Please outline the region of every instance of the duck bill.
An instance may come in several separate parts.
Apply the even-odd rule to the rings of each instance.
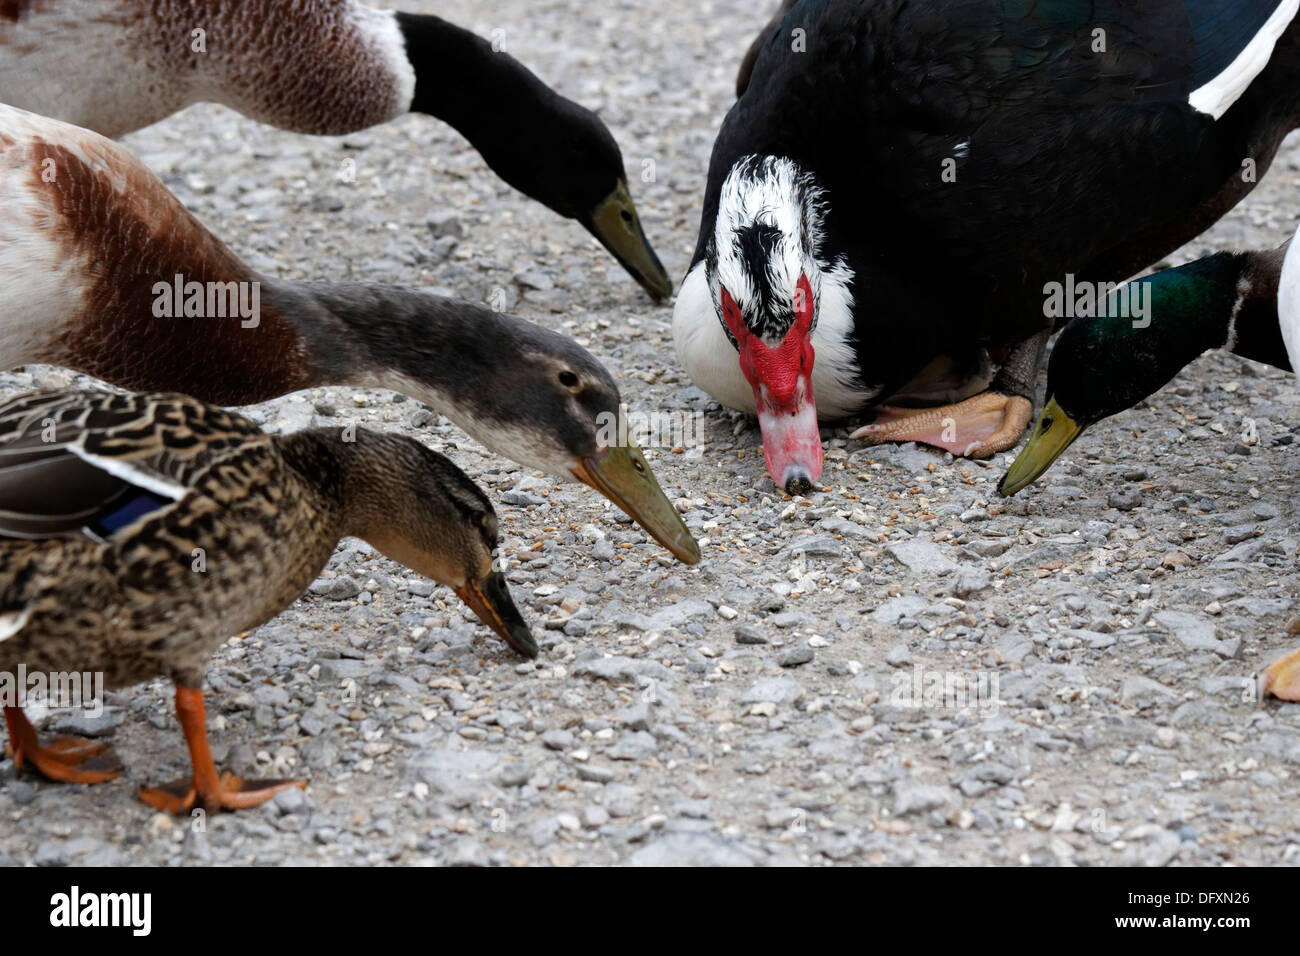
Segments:
[[[1044,407],[1029,441],[1003,477],[998,487],[999,493],[1004,496],[1013,495],[1040,477],[1054,462],[1082,433],[1087,426],[1076,422],[1062,410],[1053,396]]]
[[[644,234],[636,209],[625,182],[620,180],[615,190],[597,206],[586,224],[587,228],[656,302],[665,299],[672,293],[672,283],[660,261]]]
[[[802,375],[792,398],[786,401],[775,401],[766,387],[760,384],[755,390],[755,400],[765,458],[769,474],[777,485],[791,495],[804,494],[811,490],[822,472],[823,452],[810,376]]]
[[[618,446],[605,449],[596,455],[580,458],[571,471],[576,478],[594,489],[618,506],[664,547],[686,564],[697,564],[700,559],[699,547],[676,510],[666,497],[640,450],[634,446]]]
[[[506,641],[516,651],[527,658],[535,658],[539,652],[539,648],[528,626],[511,597],[505,577],[501,572],[494,571],[481,581],[468,581],[464,586],[454,589],[463,602],[473,610],[477,617]]]

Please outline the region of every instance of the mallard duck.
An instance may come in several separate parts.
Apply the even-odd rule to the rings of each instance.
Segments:
[[[1034,482],[1088,427],[1135,405],[1158,390],[1207,350],[1221,348],[1252,360],[1292,371],[1300,359],[1300,265],[1290,243],[1275,250],[1239,253],[1223,252],[1128,283],[1106,301],[1098,316],[1076,316],[1060,334],[1048,362],[1047,401],[1028,442],[999,483],[999,492],[1009,497]]]
[[[710,163],[697,248],[676,302],[673,324],[678,355],[694,382],[724,405],[757,413],[769,472],[777,485],[793,493],[809,489],[822,471],[819,420],[856,420],[874,410],[877,420],[852,434],[870,440],[921,441],[963,456],[984,457],[1014,445],[1032,418],[1032,400],[1053,318],[1045,314],[1043,288],[1050,281],[1122,281],[1200,233],[1251,190],[1300,112],[1299,0],[1176,0],[1008,3],[996,0],[799,0],[765,33],[740,96],[722,124]]]
[[[120,145],[88,131],[0,104],[0,367],[42,362],[73,368],[133,391],[180,391],[219,405],[248,405],[304,388],[332,385],[387,387],[428,403],[496,453],[565,478],[582,480],[618,505],[680,559],[695,564],[700,551],[635,445],[615,445],[621,406],[619,390],[605,367],[572,340],[513,316],[404,287],[286,281],[258,275],[197,221],[153,174]]]
[[[645,236],[627,186],[622,155],[607,127],[594,113],[558,94],[497,44],[436,17],[372,9],[352,0],[242,0],[42,0],[34,3],[0,4],[0,101],[116,137],[162,119],[192,103],[212,100],[279,128],[309,134],[340,135],[382,123],[408,112],[429,114],[458,129],[505,182],[590,231],[656,300],[671,294],[672,284]],[[76,63],[76,81],[67,80],[68,63]]]
[[[176,683],[176,708],[193,763],[193,779],[140,792],[150,806],[172,812],[253,806],[302,781],[249,781],[216,773],[207,743],[202,682],[208,657],[232,634],[256,627],[283,611],[318,576],[342,536],[360,536],[392,559],[451,588],[518,653],[533,658],[538,649],[493,560],[498,541],[497,519],[488,498],[451,462],[412,439],[363,430],[313,429],[273,438],[239,415],[178,395],[115,394],[71,389],[19,396],[0,405],[0,533],[11,540],[0,541],[0,672],[99,672],[111,688],[166,675]],[[121,773],[114,756],[99,744],[67,738],[42,745],[22,709],[7,702],[4,711],[15,765],[31,765],[53,780],[96,784]]]
[[[1218,348],[1289,371],[1300,370],[1300,244],[1293,239],[1278,249],[1240,253],[1223,252],[1128,283],[1109,298],[1099,316],[1078,316],[1065,327],[1053,348],[1048,367],[1047,401],[1028,442],[999,484],[1000,493],[1009,497],[1034,482],[1088,427],[1133,406],[1155,392],[1208,349]],[[1271,664],[1260,677],[1260,692],[1293,701],[1300,700],[1300,654],[1300,649]]]

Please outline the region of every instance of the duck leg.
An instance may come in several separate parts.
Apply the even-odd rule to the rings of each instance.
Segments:
[[[1035,392],[1049,333],[1045,330],[1015,346],[987,390],[963,401],[936,407],[921,408],[879,407],[875,421],[854,431],[850,437],[866,439],[870,443],[913,441],[944,449],[960,457],[985,458],[1016,445],[1033,418],[1032,396]]]
[[[98,784],[114,779],[122,774],[123,768],[115,753],[106,745],[78,737],[60,737],[42,745],[35,730],[19,706],[5,706],[4,714],[9,734],[7,752],[20,772],[28,762],[47,779],[66,783]]]
[[[1270,694],[1282,700],[1291,701],[1300,701],[1300,648],[1273,662],[1263,673],[1260,678],[1260,695],[1261,701]]]
[[[196,807],[209,811],[245,809],[261,804],[286,789],[306,787],[307,780],[258,779],[246,780],[231,773],[218,774],[209,749],[206,728],[206,712],[202,688],[177,687],[174,704],[190,752],[193,771],[192,778],[179,780],[154,788],[142,787],[137,794],[146,804],[162,812],[184,814]]]

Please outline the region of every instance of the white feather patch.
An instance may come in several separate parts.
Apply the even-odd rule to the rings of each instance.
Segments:
[[[711,277],[705,260],[694,266],[678,294],[673,315],[674,340],[679,358],[694,383],[727,407],[754,412],[754,394],[740,369],[736,349],[725,333],[719,311],[720,287],[725,287],[743,309],[756,305],[757,291],[730,237],[756,222],[776,229],[776,242],[766,260],[767,282],[779,295],[793,298],[800,276],[806,275],[813,291],[815,322],[811,340],[815,354],[812,384],[819,419],[834,420],[858,413],[880,390],[863,387],[853,338],[856,325],[851,285],[853,272],[843,260],[821,258],[817,254],[823,244],[822,192],[804,170],[787,158],[747,157],[736,164],[722,185],[716,228],[717,270]]]
[[[700,388],[726,407],[751,412],[755,410],[753,390],[741,371],[737,351],[727,336],[714,306],[706,273],[706,263],[701,261],[691,270],[677,295],[672,322],[674,342],[678,357],[693,382]]]
[[[1190,95],[1189,104],[1199,112],[1208,114],[1218,121],[1245,92],[1270,61],[1276,43],[1300,9],[1300,0],[1284,0],[1251,41],[1225,70]]]
[[[398,115],[408,112],[414,97],[417,79],[416,74],[406,50],[405,39],[393,11],[373,9],[359,4],[352,4],[348,12],[359,33],[370,41],[385,60],[395,87],[394,98],[399,105]]]
[[[188,493],[189,489],[183,485],[140,467],[131,462],[92,454],[77,445],[69,445],[68,450],[84,461],[126,482],[177,502]]]
[[[0,642],[6,641],[20,632],[29,620],[31,613],[31,606],[26,606],[20,611],[16,611],[0,614]]]

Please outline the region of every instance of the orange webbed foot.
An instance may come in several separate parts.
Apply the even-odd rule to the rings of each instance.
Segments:
[[[76,737],[61,737],[31,749],[26,747],[9,748],[16,767],[20,770],[29,763],[43,776],[52,781],[85,784],[99,784],[116,778],[124,772],[120,759],[107,745]]]
[[[4,712],[10,736],[6,751],[20,772],[29,764],[47,779],[59,782],[99,785],[123,774],[123,767],[117,755],[105,744],[79,737],[63,736],[42,745],[35,730],[19,707],[5,707]]]
[[[279,793],[292,788],[305,788],[308,781],[299,779],[245,779],[227,771],[221,774],[215,787],[200,791],[193,778],[176,780],[158,787],[142,787],[137,793],[141,800],[158,811],[178,815],[186,814],[197,807],[209,812],[245,809],[259,805],[273,798]]]

